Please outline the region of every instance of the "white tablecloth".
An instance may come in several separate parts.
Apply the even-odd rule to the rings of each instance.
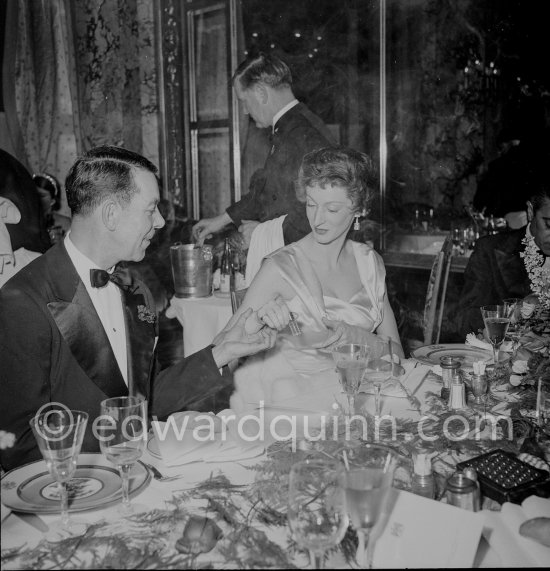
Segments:
[[[204,298],[191,299],[173,297],[165,315],[170,318],[176,317],[183,327],[183,334],[184,356],[192,354],[211,344],[212,340],[227,323],[232,315],[231,302],[229,297],[218,297],[215,295]]]

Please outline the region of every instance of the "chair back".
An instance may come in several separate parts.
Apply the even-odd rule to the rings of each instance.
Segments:
[[[423,324],[424,343],[428,345],[439,343],[448,279],[452,255],[452,241],[451,236],[447,236],[440,251],[436,256],[431,271],[426,296],[424,309]]]
[[[236,290],[232,289],[230,292],[232,311],[234,315],[240,306],[246,294],[248,288],[244,288]]]

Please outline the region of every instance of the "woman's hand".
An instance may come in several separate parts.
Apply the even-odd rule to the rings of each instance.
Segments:
[[[264,326],[280,331],[286,327],[290,320],[290,312],[286,303],[281,296],[278,296],[269,301],[257,310],[253,316],[249,319],[250,323],[247,320],[246,328],[247,332],[251,333],[259,331]]]

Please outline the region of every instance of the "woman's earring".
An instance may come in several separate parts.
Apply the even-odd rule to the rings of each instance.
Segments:
[[[354,230],[356,231],[360,230],[360,225],[359,220],[360,216],[361,215],[357,214],[355,216],[355,221],[353,227]]]

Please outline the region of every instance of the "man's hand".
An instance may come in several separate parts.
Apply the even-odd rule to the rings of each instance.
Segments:
[[[255,228],[259,225],[259,221],[249,220],[242,220],[241,224],[238,228],[238,231],[241,233],[243,242],[243,249],[246,250],[249,248],[252,234]]]
[[[245,324],[253,314],[253,310],[250,308],[243,313],[232,327],[221,332],[216,338],[218,342],[212,350],[213,357],[219,369],[220,368],[232,361],[239,358],[255,354],[259,352],[270,348],[274,346],[277,334],[276,330],[269,327],[264,326],[256,332],[252,333],[248,333],[245,329]]]
[[[207,238],[211,237],[213,233],[218,232],[231,222],[229,215],[225,212],[224,213],[216,217],[204,219],[201,220],[194,225],[192,229],[192,234],[198,245],[201,246]]]

